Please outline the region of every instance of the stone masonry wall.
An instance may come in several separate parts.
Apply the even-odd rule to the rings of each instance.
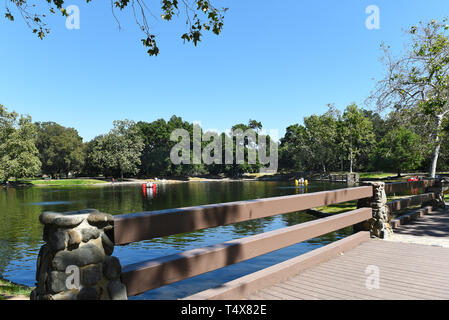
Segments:
[[[379,238],[385,238],[393,234],[393,231],[390,224],[391,218],[388,206],[386,205],[387,201],[384,182],[364,182],[363,185],[372,186],[373,188],[373,197],[370,198],[360,199],[357,204],[357,208],[366,207],[372,207],[372,218],[360,224],[354,226],[354,231],[370,231],[371,235],[375,236]]]
[[[40,215],[39,220],[44,226],[43,238],[45,243],[41,248],[38,256],[36,278],[36,288],[31,294],[31,300],[127,300],[126,288],[120,279],[121,271],[121,266],[118,258],[112,256],[114,245],[105,232],[113,229],[113,216],[93,209],[88,209],[82,211],[65,213],[45,212]]]
[[[431,192],[435,193],[435,199],[432,200],[423,204],[423,206],[427,206],[430,205],[435,209],[445,209],[446,205],[445,206],[444,193],[444,189],[448,189],[444,187],[444,184],[445,180],[436,180],[435,184],[431,187],[426,188],[425,193]]]

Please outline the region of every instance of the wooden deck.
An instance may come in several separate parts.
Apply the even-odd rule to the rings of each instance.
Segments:
[[[402,241],[371,239],[369,231],[359,231],[347,237],[301,255],[218,286],[194,294],[182,299],[187,300],[287,299],[449,299],[449,247],[430,245],[429,241],[441,243],[449,239],[449,217],[447,211],[436,215],[428,207],[419,214],[395,223],[397,236],[402,236]],[[121,278],[126,287],[128,296],[138,295],[146,291],[212,271],[351,226],[362,223],[373,217],[373,210],[385,197],[379,198],[379,192],[383,194],[382,185],[371,184],[363,186],[311,193],[155,211],[114,216],[114,229],[107,234],[117,246],[145,240],[294,212],[302,211],[322,206],[358,200],[358,209],[221,243],[127,265],[122,268]],[[423,204],[436,197],[436,191],[427,188],[436,185],[435,180],[385,184],[385,193],[390,194],[413,189],[414,195],[418,189],[425,193],[385,203],[394,212],[416,204]],[[402,224],[428,213],[433,217],[420,221],[421,226],[403,227]],[[426,244],[421,244],[404,237],[420,238]]]
[[[297,257],[227,283],[221,286],[204,291],[185,298],[197,300],[207,299],[218,300],[236,299],[259,300],[439,300],[449,300],[449,210],[426,210],[427,214],[395,229],[395,234],[386,240],[371,239],[368,232],[361,232]],[[378,283],[374,282],[377,273]]]
[[[336,299],[343,300],[349,299],[356,300],[366,299],[373,300],[379,299],[383,300],[440,299],[449,299],[449,248],[444,248],[425,245],[406,243],[401,243],[372,239],[362,244],[340,256],[303,272],[284,281],[251,294],[247,299],[262,299],[277,300],[281,299],[332,300]],[[379,287],[368,289],[366,283],[373,285],[368,279],[376,268],[379,272]]]

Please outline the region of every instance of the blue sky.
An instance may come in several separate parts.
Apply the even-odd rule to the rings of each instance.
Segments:
[[[142,36],[134,22],[131,11],[118,14],[123,29],[119,31],[107,1],[94,1],[87,5],[84,1],[70,0],[66,3],[80,6],[80,30],[65,29],[65,19],[57,15],[47,19],[52,33],[42,42],[28,29],[18,15],[14,23],[0,18],[0,102],[10,110],[32,115],[33,121],[54,121],[65,126],[76,128],[85,141],[111,129],[113,120],[126,118],[138,121],[151,121],[175,114],[188,121],[200,121],[204,129],[226,130],[236,123],[245,123],[250,119],[261,121],[266,130],[277,129],[281,137],[288,125],[302,122],[303,117],[327,110],[326,104],[333,103],[341,110],[353,101],[362,106],[378,79],[382,78],[384,70],[379,60],[381,53],[379,46],[383,40],[400,53],[406,38],[403,31],[421,20],[440,19],[449,13],[449,2],[445,0],[370,0],[322,1],[286,0],[279,1],[253,0],[215,0],[216,5],[228,7],[223,33],[219,36],[206,35],[198,47],[183,43],[180,37],[185,31],[185,21],[180,19],[170,22],[150,20],[153,31],[157,34],[161,52],[158,57],[149,57],[140,43]],[[368,5],[377,5],[380,10],[380,30],[370,30],[365,27],[366,14],[365,10]]]

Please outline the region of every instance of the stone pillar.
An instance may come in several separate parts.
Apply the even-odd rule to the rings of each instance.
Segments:
[[[435,193],[435,199],[434,199],[429,202],[423,203],[423,206],[427,206],[430,205],[435,209],[445,209],[446,206],[445,203],[444,197],[443,180],[436,180],[434,185],[431,187],[426,188],[425,193],[433,192]]]
[[[391,227],[390,222],[391,218],[388,206],[386,205],[387,201],[385,190],[385,182],[363,182],[362,185],[371,186],[373,187],[373,198],[366,198],[358,200],[357,208],[366,207],[372,207],[372,218],[367,221],[361,223],[354,226],[354,231],[370,231],[372,236],[375,236],[379,238],[385,238],[393,234],[393,231]]]
[[[45,212],[40,215],[39,220],[44,226],[43,238],[45,243],[41,248],[38,256],[36,278],[36,288],[31,294],[30,300],[127,300],[126,287],[120,280],[121,266],[118,258],[111,256],[115,246],[106,233],[113,234],[113,216],[93,209],[87,209],[83,211],[62,213]]]

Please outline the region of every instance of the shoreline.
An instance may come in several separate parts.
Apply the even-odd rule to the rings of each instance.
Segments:
[[[201,182],[231,182],[254,181],[291,181],[299,177],[306,177],[309,181],[332,182],[326,179],[321,179],[319,175],[308,176],[298,172],[292,172],[288,173],[264,174],[246,174],[239,178],[221,177],[207,177],[167,178],[163,179],[151,178],[125,178],[124,181],[117,181],[105,180],[105,178],[93,177],[85,177],[64,179],[44,180],[48,182],[40,184],[38,183],[27,182],[26,180],[18,182],[12,182],[8,185],[0,185],[0,188],[17,187],[96,187],[112,186],[133,185],[139,185],[150,182],[157,184],[171,184],[178,183]],[[391,176],[379,177],[366,177],[360,178],[360,182],[367,181],[383,181],[388,182],[405,179],[408,176],[419,174],[403,174],[400,178]],[[68,180],[86,180],[86,183],[77,183],[71,184],[63,183]],[[93,182],[89,184],[88,179]],[[334,182],[344,182],[342,181],[331,181]],[[61,184],[57,182],[61,180]]]
[[[7,279],[0,275],[0,301],[24,300],[30,300],[30,292],[35,288],[25,285],[16,283]]]
[[[97,187],[110,186],[133,185],[141,185],[145,183],[151,182],[155,184],[171,184],[180,183],[203,182],[230,182],[253,181],[289,181],[285,177],[277,176],[270,177],[265,175],[261,177],[253,176],[245,176],[241,178],[215,177],[196,177],[164,179],[150,178],[125,178],[124,181],[117,181],[105,180],[104,178],[90,177],[83,178],[63,179],[45,180],[50,182],[40,184],[38,183],[18,182],[13,182],[8,185],[0,185],[0,187]],[[76,183],[72,184],[58,183],[58,181],[64,182],[68,180],[96,180],[96,183]]]

